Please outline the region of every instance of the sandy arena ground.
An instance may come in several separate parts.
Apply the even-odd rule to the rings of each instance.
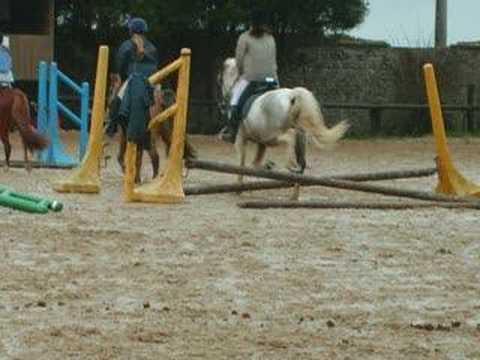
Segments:
[[[102,194],[89,196],[56,194],[50,187],[50,182],[66,175],[67,171],[37,169],[29,175],[22,169],[0,170],[0,183],[62,201],[66,205],[63,212],[36,216],[0,207],[0,359],[366,359],[480,359],[480,224],[478,211],[461,209],[381,210],[241,210],[235,206],[239,199],[288,199],[291,190],[273,190],[239,196],[233,194],[189,197],[183,205],[167,206],[124,203],[122,197],[122,181],[118,166],[112,159],[103,174]],[[311,167],[306,173],[318,175],[433,167],[434,145],[430,138],[415,139],[345,140],[333,152],[323,152],[310,148],[308,158]],[[451,151],[458,168],[469,178],[480,183],[480,140],[463,138],[450,140]],[[202,159],[234,161],[234,149],[212,137],[193,136],[193,140]],[[316,187],[302,190],[302,199],[361,200],[385,200],[381,196]],[[234,176],[192,170],[185,184],[210,184],[236,180]],[[383,182],[389,185],[418,190],[431,190],[437,181],[434,177]],[[282,159],[282,148],[269,153],[276,160]],[[15,158],[21,159],[20,147],[15,144]],[[150,175],[150,167],[145,165],[144,174]]]

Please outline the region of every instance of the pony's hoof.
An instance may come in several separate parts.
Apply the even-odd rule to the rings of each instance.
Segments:
[[[5,165],[3,170],[5,173],[9,172],[9,168],[10,170],[9,166]]]

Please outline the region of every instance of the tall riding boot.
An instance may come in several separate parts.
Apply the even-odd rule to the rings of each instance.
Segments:
[[[109,107],[109,118],[106,125],[106,133],[109,137],[113,137],[117,131],[118,124],[119,110],[121,104],[121,100],[119,97],[115,97],[112,101]]]
[[[235,104],[230,107],[227,123],[226,130],[222,135],[222,140],[223,140],[230,143],[234,143],[235,141],[236,133],[238,129],[238,108]]]

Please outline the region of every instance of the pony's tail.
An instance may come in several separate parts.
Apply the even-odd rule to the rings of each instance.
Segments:
[[[301,128],[312,135],[315,145],[321,148],[328,147],[336,143],[341,138],[342,138],[350,126],[347,121],[342,121],[330,129],[325,125],[323,116],[318,103],[313,94],[308,90],[301,87],[297,87],[292,90],[293,94],[291,101],[290,115],[294,122]]]
[[[49,142],[48,138],[41,134],[33,127],[32,122],[28,100],[23,93],[16,92],[14,99],[12,111],[13,118],[23,140],[26,145],[31,151],[43,149],[48,146]]]

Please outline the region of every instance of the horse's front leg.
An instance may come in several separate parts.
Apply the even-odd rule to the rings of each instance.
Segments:
[[[237,153],[239,157],[239,165],[243,167],[244,165],[245,167],[246,151],[246,141],[244,131],[242,126],[241,126],[237,134],[236,140],[235,143],[235,148]],[[238,178],[238,183],[241,184],[243,183],[243,175],[239,173]]]
[[[117,160],[120,166],[121,166],[122,172],[125,172],[125,160],[124,160],[127,143],[126,134],[122,127],[119,146],[117,157]]]
[[[253,162],[253,166],[256,168],[260,168],[261,167],[265,156],[266,150],[266,145],[262,144],[257,144],[257,150],[255,158]]]

